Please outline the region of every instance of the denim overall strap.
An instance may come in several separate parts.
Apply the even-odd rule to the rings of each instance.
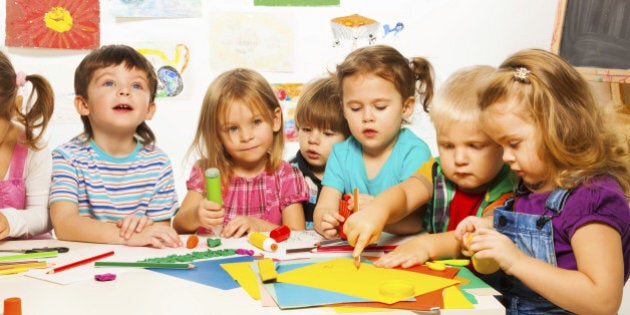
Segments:
[[[545,210],[542,215],[536,215],[512,212],[513,201],[508,201],[505,206],[494,209],[494,226],[496,230],[507,236],[528,256],[541,260],[555,266],[557,265],[553,235],[553,226],[550,222],[554,216],[560,214],[571,191],[563,189],[557,189],[551,193],[546,202]],[[515,277],[509,276],[501,271],[498,283],[498,288],[503,294],[506,304],[507,314],[571,314],[556,306],[530,289]]]

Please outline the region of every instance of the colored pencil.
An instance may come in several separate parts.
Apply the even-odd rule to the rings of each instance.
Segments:
[[[350,246],[328,246],[326,247],[322,247],[314,248],[310,251],[314,253],[327,252],[352,252],[354,251],[354,247]],[[369,246],[365,247],[363,251],[365,252],[372,251],[392,251],[398,246],[392,245],[388,245],[390,246]]]
[[[177,269],[190,269],[195,268],[195,265],[186,263],[159,263],[137,262],[116,262],[106,261],[102,262],[98,261],[95,263],[95,267],[126,267],[149,268],[154,268]]]
[[[314,244],[315,247],[321,247],[331,245],[346,245],[348,244],[347,240],[339,239],[331,239],[329,240],[322,240],[315,243]]]
[[[44,258],[55,257],[59,254],[58,253],[57,251],[49,251],[45,252],[38,252],[34,253],[22,254],[4,256],[0,256],[0,261],[18,260],[22,259],[35,258]]]
[[[358,188],[354,188],[354,198],[353,203],[354,201],[353,208],[353,213],[358,211],[359,210],[358,199],[359,195],[359,191]]]
[[[3,270],[15,268],[47,268],[48,266],[47,262],[41,261],[43,262],[18,263],[7,265],[0,265],[0,270]]]
[[[52,274],[60,272],[69,269],[86,264],[90,263],[94,261],[98,260],[114,255],[114,251],[110,251],[96,256],[91,257],[81,260],[68,264],[55,268],[47,272],[47,274]]]
[[[28,271],[28,269],[26,268],[14,268],[10,269],[0,270],[0,275],[7,275],[20,273]]]

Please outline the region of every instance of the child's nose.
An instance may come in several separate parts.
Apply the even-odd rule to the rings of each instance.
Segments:
[[[130,94],[128,89],[124,87],[121,87],[119,91],[119,95],[124,96],[128,96]]]
[[[458,164],[466,164],[468,161],[467,155],[465,151],[466,150],[456,149],[455,152],[455,163]]]
[[[309,136],[308,141],[311,143],[319,143],[320,137],[321,136],[319,132],[312,132]]]

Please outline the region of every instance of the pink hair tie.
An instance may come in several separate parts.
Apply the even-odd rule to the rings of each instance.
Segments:
[[[21,71],[16,74],[16,82],[17,86],[21,88],[22,87],[25,85],[26,81],[26,74],[23,72]]]

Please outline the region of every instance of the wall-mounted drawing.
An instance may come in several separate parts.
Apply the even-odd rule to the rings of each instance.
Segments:
[[[190,57],[189,49],[187,45],[180,43],[175,46],[173,58],[169,58],[165,52],[168,48],[150,48],[139,46],[136,49],[150,60],[155,67],[158,78],[158,88],[156,97],[174,97],[181,94],[184,89],[184,81],[182,76],[186,70]],[[164,47],[170,47],[167,43]]]
[[[333,47],[340,46],[345,41],[351,42],[353,48],[355,48],[359,45],[359,41],[364,41],[370,45],[375,43],[380,26],[379,22],[370,18],[356,14],[352,14],[354,15],[339,17],[331,19],[331,26],[334,38]]]
[[[120,17],[133,17],[156,18],[166,18],[177,17],[181,18],[188,17],[201,17],[202,9],[201,0],[108,0],[110,3],[110,12],[113,16]]]
[[[393,36],[397,36],[399,32],[401,32],[404,28],[404,23],[400,22],[398,22],[393,26],[388,25],[390,24],[384,24],[383,27],[384,34],[383,36],[384,38],[388,36],[388,34],[393,33]]]
[[[12,0],[6,2],[6,32],[5,45],[14,47],[74,49],[93,49],[100,46],[100,5],[98,0],[68,0],[46,1]]]

